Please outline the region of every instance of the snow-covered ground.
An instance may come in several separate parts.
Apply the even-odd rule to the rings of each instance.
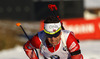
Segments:
[[[89,41],[81,41],[80,44],[83,56],[84,56],[84,59],[100,59],[100,40],[93,41],[87,40]]]
[[[87,41],[82,41],[81,40],[80,45],[82,52],[82,53],[84,57],[84,59],[100,59],[99,56],[100,58],[100,40],[93,41],[89,40]],[[28,58],[25,53],[22,47],[20,46],[16,46],[15,48],[6,50],[0,51],[0,59],[28,59]],[[40,59],[42,59],[41,57]]]

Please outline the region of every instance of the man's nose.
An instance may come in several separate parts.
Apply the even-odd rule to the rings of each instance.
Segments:
[[[56,38],[54,37],[50,38],[53,40]]]

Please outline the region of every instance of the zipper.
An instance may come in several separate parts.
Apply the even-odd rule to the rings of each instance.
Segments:
[[[54,48],[54,53],[55,51],[55,46]]]

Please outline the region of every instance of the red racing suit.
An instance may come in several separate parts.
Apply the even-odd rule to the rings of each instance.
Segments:
[[[62,37],[59,43],[57,43],[59,44],[54,47],[51,45],[49,43],[46,39],[46,37],[44,31],[41,31],[39,32],[34,36],[33,37],[31,40],[26,42],[24,46],[24,50],[29,58],[32,59],[38,59],[38,58],[35,51],[34,52],[34,48],[36,48],[40,49],[40,50],[43,55],[45,59],[54,59],[52,58],[58,59],[56,58],[61,59],[83,59],[83,57],[80,50],[80,47],[73,33],[73,32],[66,30],[62,30],[63,33],[62,33],[64,36],[65,41],[66,45],[66,49],[64,45],[63,47],[63,44]]]

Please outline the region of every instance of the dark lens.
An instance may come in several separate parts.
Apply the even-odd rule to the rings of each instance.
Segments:
[[[47,35],[48,38],[52,38],[54,36],[50,35]]]
[[[48,38],[50,38],[55,37],[56,39],[57,35],[58,37],[61,31],[57,32],[57,33],[52,35],[48,34],[46,34]]]

